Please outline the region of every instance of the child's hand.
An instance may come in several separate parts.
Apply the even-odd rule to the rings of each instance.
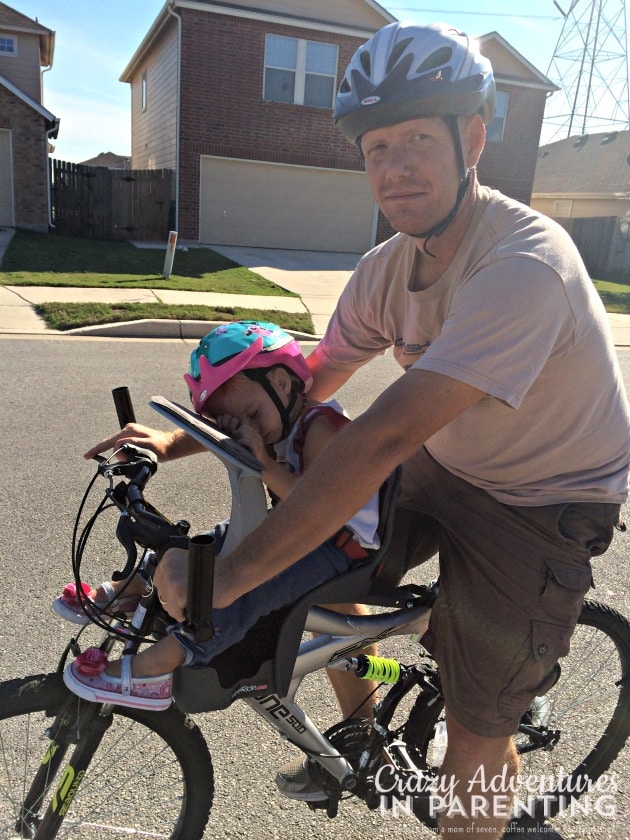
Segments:
[[[259,460],[264,464],[269,458],[266,447],[259,433],[251,426],[230,415],[221,415],[215,419],[217,424],[222,431],[232,436],[235,440],[246,448]]]

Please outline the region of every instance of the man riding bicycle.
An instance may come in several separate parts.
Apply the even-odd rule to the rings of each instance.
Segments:
[[[390,348],[406,373],[383,392],[370,409],[335,437],[288,498],[216,568],[215,606],[223,607],[292,564],[335,532],[372,495],[397,464],[405,464],[389,576],[393,581],[439,549],[441,590],[423,643],[438,660],[446,705],[448,744],[442,772],[456,784],[463,811],[441,815],[441,832],[500,837],[507,820],[489,798],[487,812],[471,819],[469,804],[482,770],[486,779],[516,774],[519,764],[511,736],[533,697],[545,693],[557,677],[557,659],[566,653],[584,595],[591,583],[590,558],[606,551],[627,492],[630,428],[628,407],[605,311],[572,241],[559,226],[525,206],[478,184],[475,171],[494,112],[495,89],[491,65],[468,36],[450,27],[387,25],[357,51],[343,77],[333,114],[345,137],[360,147],[375,201],[398,234],[363,257],[342,295],[325,336],[309,358],[315,399],[325,400],[368,360]],[[183,606],[186,594],[181,567],[175,561],[160,565],[158,587]],[[152,439],[164,459],[197,450],[180,432]],[[314,798],[306,773],[279,773],[279,785],[289,797]],[[92,448],[88,456],[122,440],[150,440],[153,433],[132,427]]]

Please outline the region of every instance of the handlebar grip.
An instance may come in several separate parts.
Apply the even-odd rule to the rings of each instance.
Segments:
[[[187,623],[198,640],[203,642],[212,638],[214,634],[214,627],[211,619],[214,581],[215,541],[213,536],[209,534],[202,534],[190,538],[188,560]]]
[[[128,387],[122,386],[113,389],[112,393],[120,427],[122,428],[128,423],[132,423],[136,422],[135,415]]]

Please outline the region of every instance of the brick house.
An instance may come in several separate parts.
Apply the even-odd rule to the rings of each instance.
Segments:
[[[372,201],[359,152],[348,143],[331,123],[331,108],[341,76],[354,51],[377,30],[396,19],[372,0],[268,0],[255,5],[239,0],[172,0],[166,3],[120,78],[131,85],[132,168],[173,168],[176,172],[176,223],[180,236],[210,244],[362,252],[388,235],[388,228]],[[527,201],[531,190],[545,97],[552,85],[494,33],[482,39],[483,49],[496,60],[504,110],[494,127],[498,140],[480,169],[485,181]]]
[[[493,123],[488,128],[486,146],[478,166],[479,180],[524,203],[530,203],[536,168],[541,129],[547,97],[559,89],[495,31],[479,38],[481,52],[492,62],[497,88],[497,114]]]
[[[49,223],[49,186],[48,163],[49,139],[57,136],[59,120],[42,105],[42,67],[49,68],[53,60],[55,33],[0,1],[0,226],[17,227],[47,231]]]

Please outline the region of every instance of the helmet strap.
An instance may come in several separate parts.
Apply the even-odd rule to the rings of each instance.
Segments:
[[[443,234],[455,217],[471,183],[471,170],[466,168],[459,129],[458,117],[450,115],[444,117],[453,137],[460,181],[454,206],[445,218],[427,231],[411,235],[415,238],[424,239],[423,250],[429,257],[436,257],[427,247],[428,241],[434,237],[439,237]]]
[[[298,392],[294,385],[292,385],[288,404],[285,406],[280,397],[267,377],[267,370],[263,368],[255,368],[242,371],[248,378],[260,384],[264,389],[274,404],[280,416],[282,427],[282,439],[287,437],[291,428],[291,416],[297,401],[298,396]]]

